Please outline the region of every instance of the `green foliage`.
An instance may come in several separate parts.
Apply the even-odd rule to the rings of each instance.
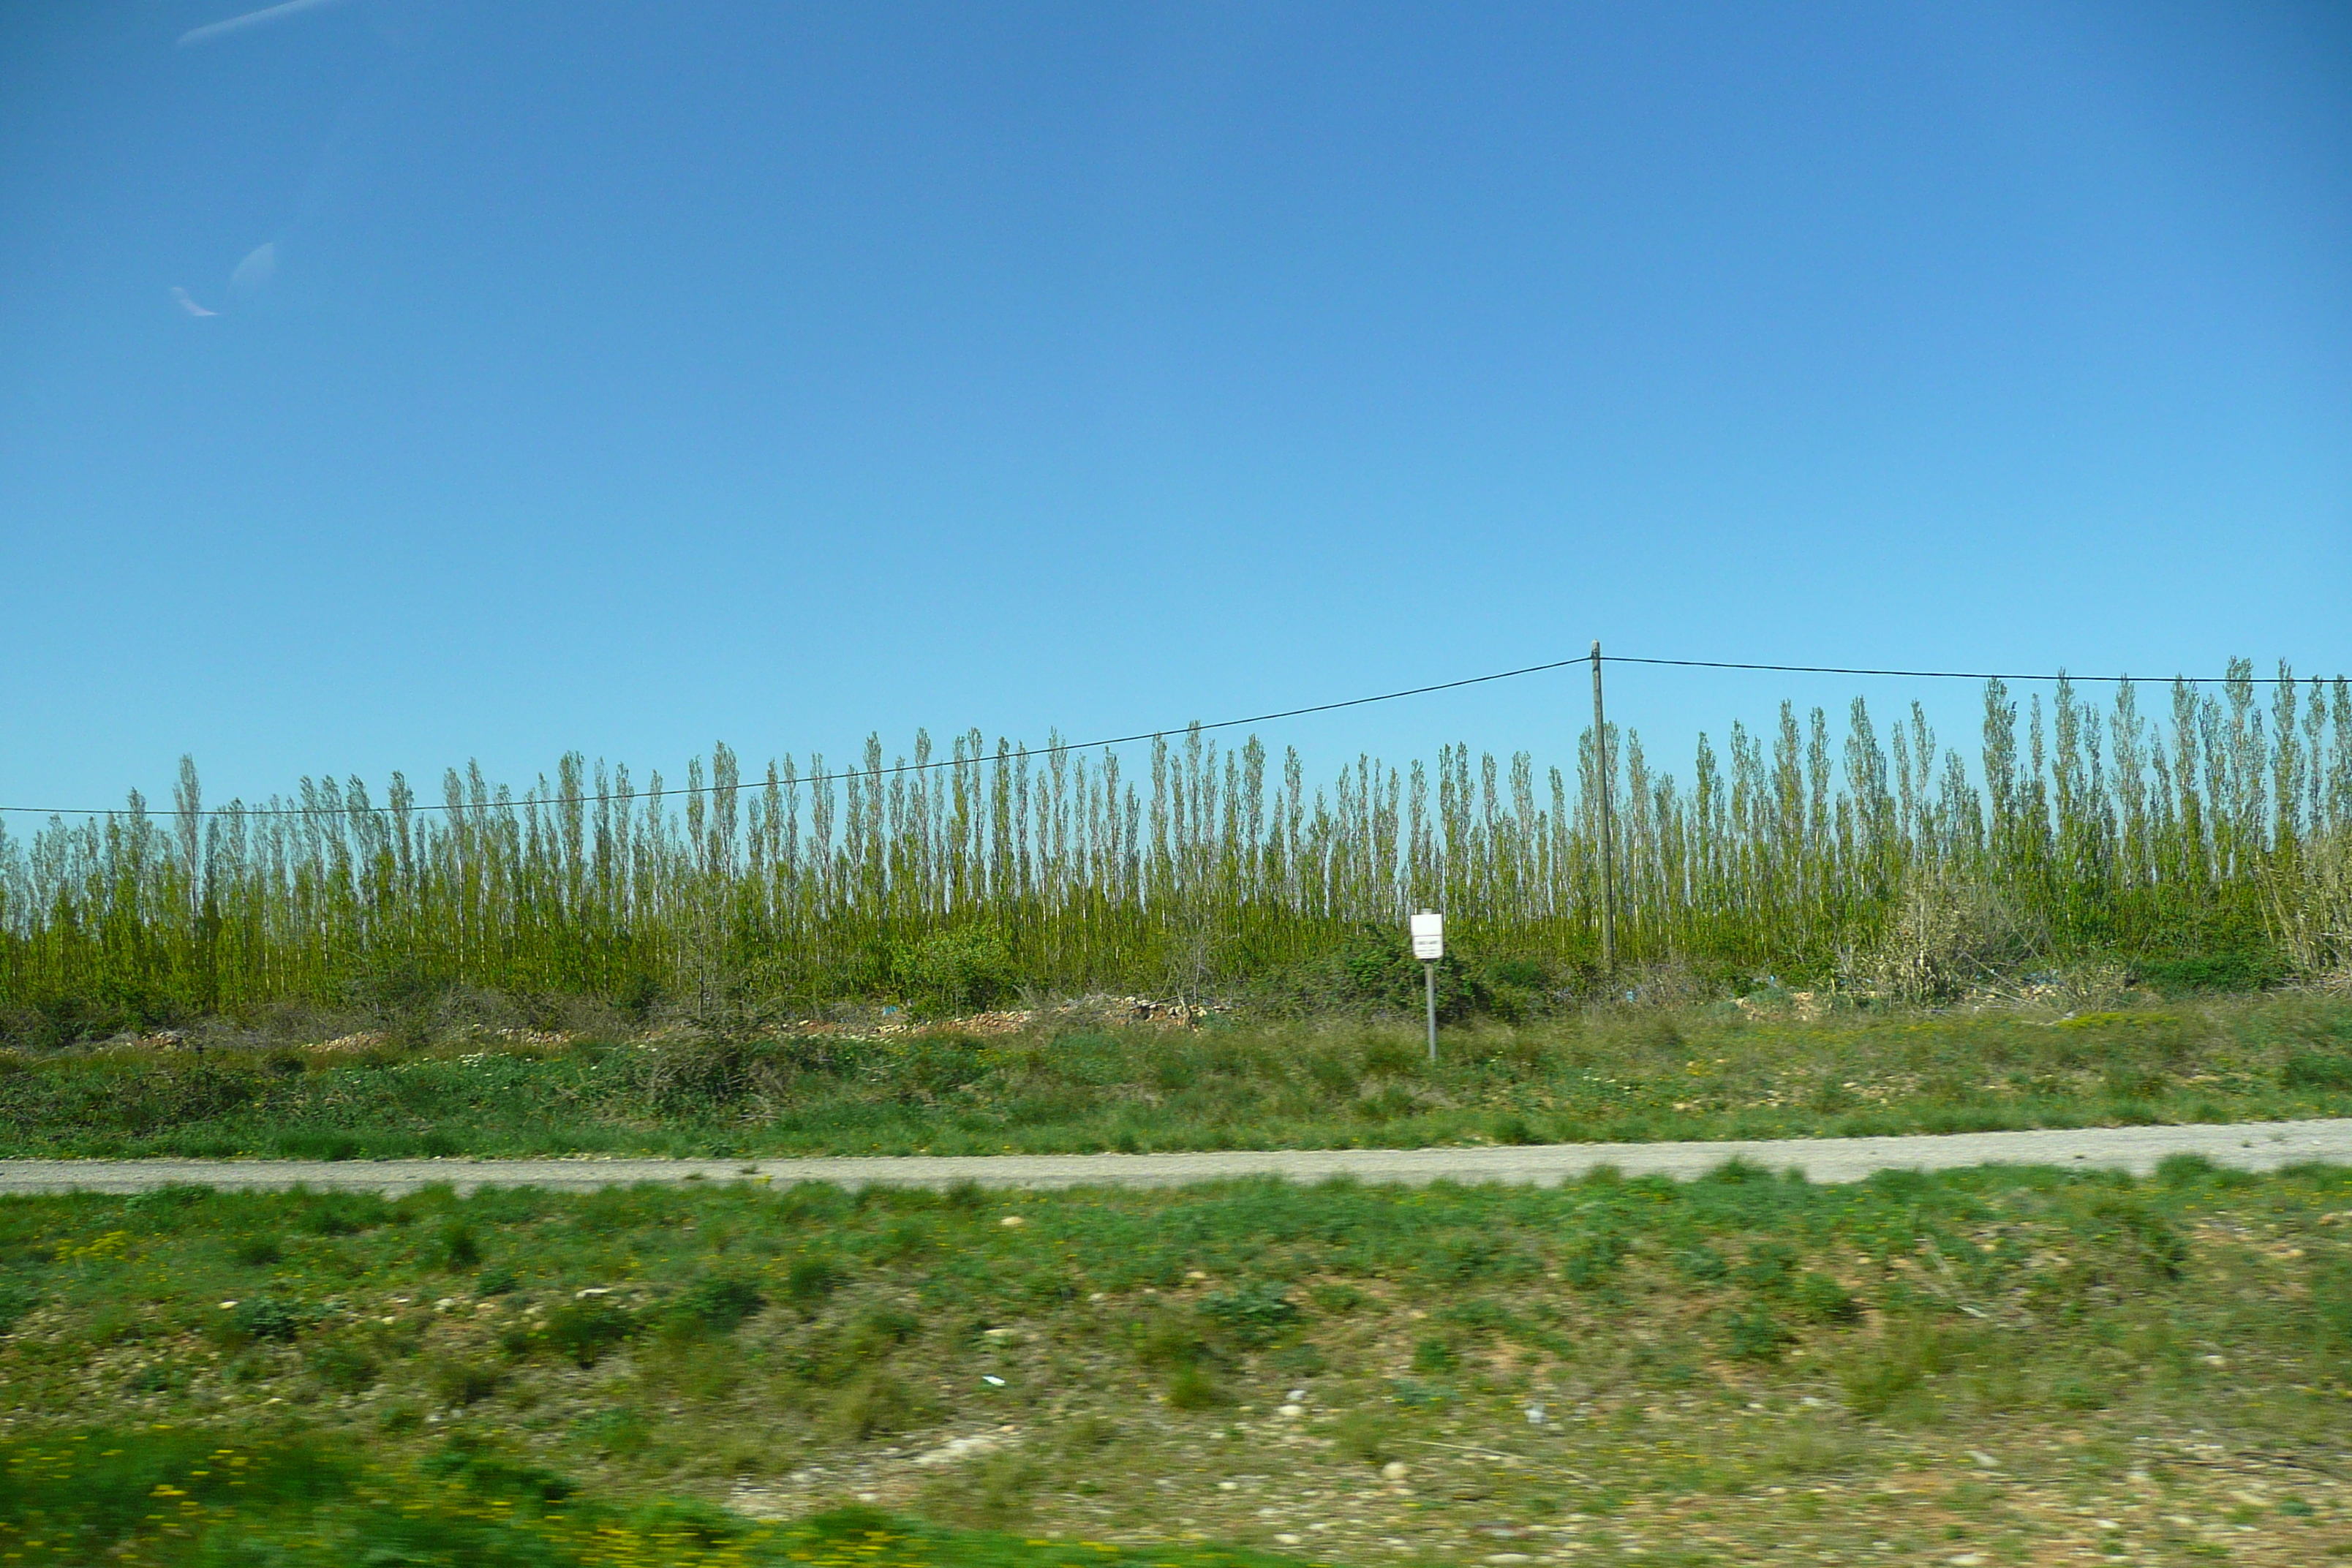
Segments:
[[[808,1257],[795,1259],[787,1272],[785,1287],[787,1295],[796,1303],[804,1307],[822,1300],[839,1287],[843,1279],[842,1272],[831,1259],[822,1257]]]
[[[949,1015],[985,1008],[1013,994],[1016,988],[1015,965],[1003,934],[983,927],[942,931],[897,950],[891,963],[892,979],[901,994],[926,1015]]]
[[[462,1221],[454,1219],[442,1224],[435,1238],[435,1251],[439,1266],[451,1271],[464,1271],[478,1268],[482,1261],[482,1254],[478,1240],[472,1228]]]
[[[2286,1089],[2338,1091],[2352,1090],[2352,1053],[2295,1051],[2289,1055],[2281,1071],[2281,1082]]]
[[[1213,1293],[1202,1301],[1201,1310],[1217,1321],[1235,1343],[1251,1348],[1269,1343],[1300,1321],[1301,1311],[1283,1289],[1267,1285],[1250,1285],[1234,1291]]]
[[[271,1295],[262,1295],[238,1301],[224,1311],[217,1323],[224,1331],[216,1336],[233,1344],[256,1341],[289,1342],[297,1339],[317,1316],[314,1310],[303,1303]]]
[[[634,1336],[639,1326],[635,1319],[623,1309],[599,1297],[562,1303],[548,1313],[543,1336],[546,1345],[583,1367],[594,1365],[607,1352]]]
[[[677,1297],[669,1308],[676,1320],[713,1333],[728,1333],[765,1307],[766,1298],[754,1280],[738,1276],[716,1276],[696,1280]]]
[[[267,1563],[273,1568],[343,1568],[343,1564],[466,1564],[467,1568],[589,1568],[625,1563],[645,1568],[789,1568],[795,1564],[858,1564],[862,1568],[1276,1568],[1286,1561],[1233,1550],[1156,1546],[1133,1552],[1098,1544],[1037,1541],[906,1521],[862,1506],[831,1510],[786,1525],[764,1525],[700,1504],[666,1500],[620,1508],[584,1497],[571,1480],[474,1436],[452,1436],[410,1468],[368,1464],[333,1443],[221,1439],[221,1434],[97,1429],[0,1442],[0,1520],[9,1522],[10,1561],[64,1568],[117,1560],[182,1568]]]
[[[1459,1352],[1449,1341],[1434,1337],[1423,1339],[1415,1344],[1411,1363],[1414,1371],[1424,1373],[1442,1374],[1457,1370],[1462,1363]]]
[[[1200,1412],[1220,1407],[1231,1401],[1208,1367],[1196,1363],[1188,1363],[1176,1368],[1169,1379],[1166,1398],[1170,1407],[1185,1412]]]
[[[1759,1304],[1728,1311],[1725,1317],[1725,1349],[1736,1360],[1764,1362],[1777,1361],[1796,1337],[1767,1307]]]

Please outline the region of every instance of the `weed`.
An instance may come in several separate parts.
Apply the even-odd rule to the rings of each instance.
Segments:
[[[548,1314],[543,1337],[547,1346],[583,1367],[593,1365],[612,1349],[630,1339],[639,1327],[635,1318],[623,1309],[598,1298],[562,1303]]]
[[[1166,1397],[1169,1406],[1181,1411],[1198,1412],[1219,1407],[1229,1402],[1226,1394],[1208,1369],[1196,1362],[1187,1362],[1177,1366],[1168,1381]]]

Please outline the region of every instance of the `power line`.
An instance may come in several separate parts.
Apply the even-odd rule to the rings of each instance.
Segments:
[[[1896,678],[2047,682],[2063,679],[2074,683],[2132,683],[2142,679],[2126,675],[2030,674],[1793,666],[1775,664],[1657,658],[1604,655],[1604,662],[1663,667],[1797,673],[1813,673]],[[2192,678],[2179,676],[2157,679],[2156,683],[2192,685],[2227,684],[2231,678]],[[2246,677],[2249,685],[2302,685],[2302,677]]]
[[[1410,689],[1207,723],[1188,724],[1091,741],[1016,750],[1015,755],[1045,756],[1091,750],[1199,731],[1204,732],[1343,710],[1590,664],[1589,655]],[[1813,667],[1603,655],[1602,662],[1653,667],[1923,679],[2044,682],[2063,679],[2080,682],[2127,683],[2130,676],[2084,676]],[[812,785],[856,779],[875,780],[947,768],[980,765],[989,759],[979,755],[808,775],[793,782]],[[184,812],[173,809],[155,812],[158,816],[225,816],[262,817],[341,815],[361,808],[378,815],[391,813],[395,807],[266,807],[236,805]],[[110,816],[121,808],[72,808],[0,805],[0,813],[59,816]],[[516,801],[543,806],[599,804],[625,798],[618,791]],[[709,785],[633,792],[625,797],[633,801],[712,794],[720,786]],[[415,804],[407,809],[421,812],[464,811],[467,804]],[[2193,678],[2171,677],[2173,682],[2189,685],[2225,684],[2231,678]],[[2252,677],[2249,682],[2259,685],[2302,684],[2293,677]]]

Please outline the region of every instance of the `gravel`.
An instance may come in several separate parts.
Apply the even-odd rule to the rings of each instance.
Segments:
[[[2169,1156],[2200,1155],[2225,1167],[2263,1172],[2302,1163],[2352,1163],[2352,1119],[1774,1141],[1060,1155],[691,1160],[657,1158],[449,1159],[331,1162],[274,1160],[0,1160],[0,1194],[142,1191],[179,1184],[233,1189],[306,1188],[403,1194],[442,1182],[464,1192],[488,1185],[582,1191],[650,1182],[751,1181],[943,1188],[968,1182],[988,1188],[1051,1190],[1087,1186],[1158,1187],[1265,1175],[1304,1183],[1342,1175],[1368,1183],[1421,1184],[1437,1181],[1553,1185],[1605,1166],[1627,1174],[1696,1178],[1735,1160],[1824,1183],[1853,1181],[1886,1170],[1934,1170],[2002,1164],[2120,1169],[2146,1175]]]

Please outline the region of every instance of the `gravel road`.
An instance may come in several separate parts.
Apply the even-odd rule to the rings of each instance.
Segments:
[[[1889,1169],[1936,1170],[1999,1163],[2113,1168],[2146,1174],[2168,1155],[2199,1153],[2221,1165],[2260,1171],[2304,1162],[2352,1163],[2352,1120],[1779,1141],[1068,1155],[700,1160],[605,1158],[317,1162],[247,1160],[0,1160],[0,1194],[75,1192],[130,1193],[178,1184],[243,1189],[367,1190],[394,1194],[444,1182],[463,1192],[491,1184],[575,1192],[646,1182],[761,1180],[784,1184],[805,1181],[866,1185],[945,1187],[970,1180],[989,1188],[1048,1190],[1084,1186],[1155,1187],[1265,1174],[1305,1183],[1341,1175],[1366,1182],[1415,1184],[1439,1181],[1550,1185],[1606,1165],[1624,1173],[1694,1178],[1737,1159],[1776,1171],[1798,1170],[1815,1182],[1847,1182]]]

